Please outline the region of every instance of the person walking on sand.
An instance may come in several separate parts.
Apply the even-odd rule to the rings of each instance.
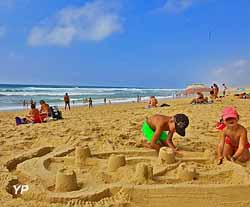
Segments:
[[[88,101],[89,103],[89,108],[92,108],[93,106],[92,102],[93,103],[91,96]]]
[[[217,98],[218,98],[219,90],[219,89],[218,85],[214,83],[213,85],[214,91],[214,97]]]
[[[67,105],[69,110],[70,110],[70,98],[68,94],[69,93],[65,93],[64,99],[65,105],[65,111],[67,109]]]
[[[222,84],[223,88],[223,97],[227,96],[226,95],[227,87],[225,84],[225,83]]]
[[[104,101],[105,106],[107,101],[106,97],[105,96]]]

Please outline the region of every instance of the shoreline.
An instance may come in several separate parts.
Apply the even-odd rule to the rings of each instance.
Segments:
[[[111,102],[111,104],[107,103],[106,104],[102,103],[99,103],[95,104],[94,100],[93,103],[93,107],[97,106],[114,105],[124,104],[131,103],[138,103],[134,97],[135,101],[116,101]],[[20,108],[10,109],[1,109],[0,107],[0,112],[15,112],[26,111],[30,109],[31,108],[25,107],[21,107],[20,105]],[[72,104],[72,101],[71,104],[71,108],[88,107],[88,103],[78,103]],[[176,98],[171,97],[167,98],[166,97],[162,98],[157,98],[160,102],[163,101],[179,99],[184,99],[188,97],[174,97]],[[60,109],[64,109],[64,104],[60,104],[58,105],[54,104],[50,104],[50,106],[56,106]],[[145,99],[140,102],[139,103],[145,103],[145,104],[147,103],[149,99],[143,98]]]

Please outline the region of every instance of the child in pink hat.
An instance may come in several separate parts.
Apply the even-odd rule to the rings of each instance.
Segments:
[[[225,107],[222,112],[222,118],[225,125],[225,127],[222,131],[218,145],[218,164],[222,164],[224,158],[225,158],[234,162],[237,160],[241,162],[245,162],[249,160],[250,159],[250,155],[249,151],[250,145],[247,138],[247,129],[238,123],[239,117],[238,113],[234,107]]]

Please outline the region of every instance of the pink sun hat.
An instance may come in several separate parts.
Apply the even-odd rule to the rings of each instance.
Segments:
[[[234,107],[225,107],[222,112],[222,115],[221,115],[224,121],[229,118],[233,118],[237,119],[239,115],[238,114],[238,113]]]

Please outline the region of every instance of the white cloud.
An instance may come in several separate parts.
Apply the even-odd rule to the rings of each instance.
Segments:
[[[212,70],[210,76],[209,74],[210,80],[210,81],[214,81],[222,83],[225,82],[233,86],[239,86],[250,85],[250,81],[249,77],[250,73],[250,59],[241,59],[236,61],[235,61],[222,67],[218,67]]]
[[[0,26],[0,38],[3,38],[6,34],[6,28],[4,26]]]
[[[165,0],[165,4],[159,9],[158,10],[166,12],[172,14],[178,14],[183,12],[189,9],[198,4],[204,3],[215,2],[218,0]]]
[[[163,11],[164,10],[170,13],[179,13],[186,10],[192,6],[197,0],[168,0],[163,7]]]
[[[115,3],[111,0],[107,2],[103,0],[93,0],[95,1],[88,2],[84,5],[80,7],[69,7],[65,8],[60,11],[53,17],[45,21],[45,23],[33,27],[29,35],[28,40],[29,45],[33,46],[54,45],[62,46],[66,46],[70,45],[73,41],[77,40],[82,41],[101,41],[115,33],[120,32],[123,30],[121,18],[119,15],[119,5]]]

